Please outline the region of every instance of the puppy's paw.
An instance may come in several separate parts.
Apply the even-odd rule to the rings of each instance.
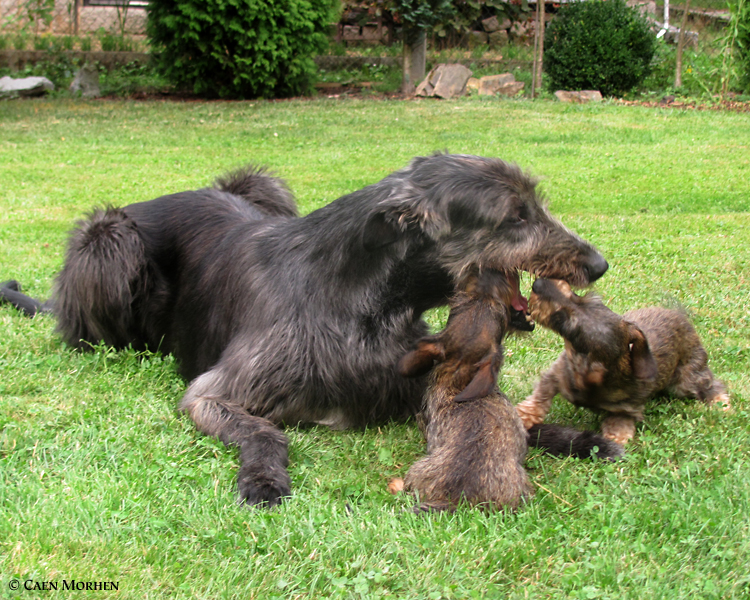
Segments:
[[[617,415],[607,417],[603,420],[601,425],[603,437],[623,446],[634,437],[636,428],[634,419],[630,417]]]
[[[403,479],[399,477],[391,479],[388,485],[388,491],[392,494],[397,494],[403,491],[405,485]]]
[[[260,472],[256,466],[242,466],[238,475],[238,489],[241,502],[251,506],[260,506],[271,508],[280,504],[284,498],[291,495],[291,480],[285,469],[281,469],[275,473]]]
[[[727,393],[721,393],[710,399],[707,403],[710,406],[715,407],[725,412],[732,412],[731,399]]]
[[[546,416],[547,412],[541,404],[532,397],[531,396],[526,399],[515,406],[517,412],[525,428],[529,429],[533,426],[542,423]]]

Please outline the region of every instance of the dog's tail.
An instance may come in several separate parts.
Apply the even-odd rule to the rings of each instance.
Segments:
[[[0,283],[0,303],[8,303],[12,305],[27,316],[32,317],[39,313],[47,313],[51,312],[51,301],[43,302],[23,294],[19,282],[14,280],[11,280]]]
[[[215,188],[240,197],[266,215],[280,217],[298,217],[298,210],[294,198],[284,181],[269,174],[264,168],[251,165],[248,165],[227,174],[217,179],[214,183]]]
[[[122,348],[139,339],[135,303],[136,299],[145,295],[149,285],[149,271],[145,248],[135,223],[120,209],[109,207],[95,210],[86,219],[79,221],[70,236],[64,266],[56,278],[53,293],[53,310],[58,320],[57,329],[67,343],[74,347],[85,348],[102,341],[111,346]]]
[[[625,454],[622,446],[592,431],[581,431],[566,427],[550,424],[539,424],[531,427],[527,433],[529,446],[544,449],[547,453],[557,456],[572,456],[578,458],[589,458],[593,455],[596,459],[607,460],[617,460]]]

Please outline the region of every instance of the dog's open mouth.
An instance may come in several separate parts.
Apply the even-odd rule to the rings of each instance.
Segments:
[[[530,315],[528,301],[523,295],[520,290],[520,277],[518,271],[513,271],[506,276],[512,288],[511,307],[511,313],[510,324],[514,329],[522,331],[533,331],[535,324]]]

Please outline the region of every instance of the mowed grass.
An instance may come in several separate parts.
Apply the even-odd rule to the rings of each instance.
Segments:
[[[365,431],[333,432],[323,428],[288,429],[294,495],[275,511],[251,510],[236,505],[237,452],[201,435],[175,409],[185,389],[171,357],[97,348],[83,355],[63,346],[49,317],[24,319],[8,306],[0,307],[0,598],[58,597],[62,592],[24,591],[23,582],[118,581],[119,591],[80,591],[76,598],[403,598],[720,599],[750,597],[750,170],[750,123],[746,114],[467,99],[452,102],[331,101],[176,103],[6,101],[0,104],[0,279],[18,278],[32,294],[46,298],[62,261],[66,232],[92,205],[124,204],[205,185],[222,172],[248,161],[262,162],[287,179],[305,213],[401,168],[411,157],[439,150],[496,156],[519,163],[540,177],[554,214],[600,248],[612,266],[596,289],[619,312],[646,305],[683,306],[690,314],[710,356],[711,367],[729,386],[735,410],[728,415],[687,400],[663,398],[651,404],[623,463],[611,464],[556,459],[532,453],[527,463],[537,495],[515,515],[461,509],[453,515],[414,516],[408,510],[413,500],[386,492],[389,478],[403,474],[425,449],[415,424],[388,424]],[[508,340],[501,387],[515,401],[523,399],[563,346],[551,333],[541,331]],[[556,399],[549,420],[583,428],[598,427],[597,416]],[[437,328],[446,316],[443,309],[428,315]],[[10,580],[22,581],[21,591],[10,591]]]

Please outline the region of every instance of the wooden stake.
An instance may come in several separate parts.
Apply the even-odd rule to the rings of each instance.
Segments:
[[[674,86],[676,90],[682,87],[682,56],[684,47],[685,35],[685,31],[690,2],[690,0],[686,0],[679,33],[676,60],[675,79]]]

